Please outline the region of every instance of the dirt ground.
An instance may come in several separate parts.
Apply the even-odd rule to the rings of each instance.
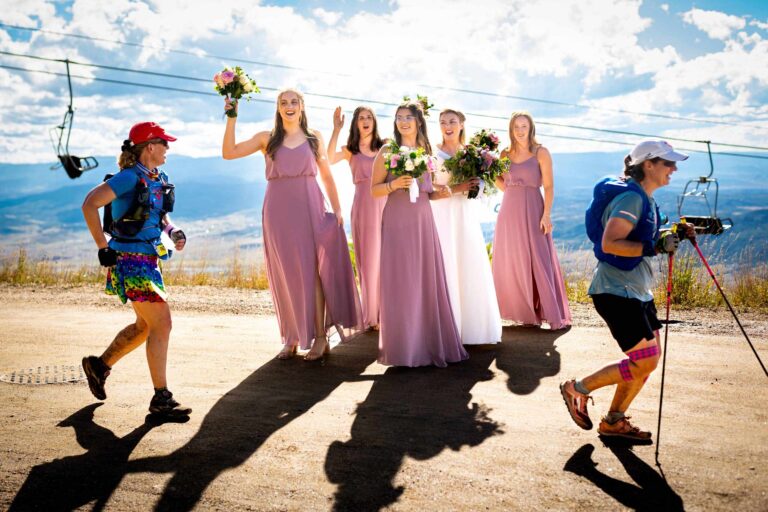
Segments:
[[[92,397],[85,382],[41,385],[0,384],[0,508],[15,510],[415,510],[768,510],[768,381],[728,311],[673,312],[669,337],[659,467],[654,462],[655,446],[606,445],[593,431],[582,431],[571,422],[559,394],[558,383],[619,359],[620,351],[590,307],[574,305],[574,327],[564,333],[507,325],[500,346],[470,348],[471,360],[445,368],[393,369],[376,364],[377,337],[369,332],[335,348],[324,364],[273,359],[280,347],[268,293],[199,287],[171,289],[174,318],[168,379],[177,398],[195,410],[187,423],[157,423],[146,415],[152,389],[141,348],[118,363],[107,383],[108,398],[103,404]],[[100,354],[117,331],[132,320],[131,309],[100,293],[98,287],[44,288],[0,286],[0,379],[17,370],[79,364],[82,355]],[[631,408],[633,421],[656,432],[661,376],[657,371]],[[764,360],[768,362],[768,316],[745,313],[739,317]],[[594,392],[593,419],[598,419],[610,403],[610,389]]]

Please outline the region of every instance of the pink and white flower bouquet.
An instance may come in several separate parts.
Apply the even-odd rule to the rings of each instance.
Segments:
[[[237,117],[237,103],[244,96],[246,100],[250,100],[250,94],[260,92],[255,81],[248,76],[238,65],[233,68],[226,67],[214,76],[215,90],[220,94],[225,97],[225,115],[232,118]]]
[[[409,191],[411,203],[415,203],[419,194],[419,187],[416,180],[426,172],[432,172],[436,169],[435,159],[422,148],[410,148],[406,146],[398,146],[394,141],[390,141],[388,145],[388,149],[384,154],[384,164],[388,172],[397,177],[407,175],[414,178]]]

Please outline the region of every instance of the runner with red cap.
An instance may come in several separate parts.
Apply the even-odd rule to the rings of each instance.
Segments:
[[[169,216],[175,199],[174,187],[159,166],[165,163],[169,143],[178,140],[155,122],[142,122],[133,126],[123,143],[118,161],[120,172],[106,177],[104,182],[90,191],[83,202],[82,211],[91,234],[98,247],[98,257],[102,266],[108,267],[106,293],[118,296],[124,304],[130,299],[137,320],[121,330],[101,356],[90,356],[83,358],[82,363],[92,393],[97,399],[106,400],[105,381],[115,363],[146,341],[147,359],[154,390],[149,409],[151,413],[169,416],[188,416],[192,410],[178,403],[168,389],[166,375],[168,345],[171,328],[171,313],[166,301],[167,296],[158,260],[170,258],[172,252],[163,245],[162,234],[168,235],[176,250],[182,250],[187,242],[184,232],[173,224]],[[102,206],[106,210],[103,226],[98,211]]]

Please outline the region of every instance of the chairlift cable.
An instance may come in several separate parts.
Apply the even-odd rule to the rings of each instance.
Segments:
[[[150,84],[78,75],[71,74],[72,78],[130,86],[207,96],[220,97],[218,93]],[[632,143],[601,139],[541,133],[545,137],[615,144],[625,146],[632,146]],[[66,73],[44,70],[31,69],[15,66],[0,64],[0,68],[26,72],[52,75],[57,76],[67,76]],[[768,156],[756,155],[747,153],[713,152],[714,155],[728,156],[768,160]],[[311,105],[307,105],[309,109],[318,110],[333,111],[334,108]],[[252,98],[251,101],[263,103],[274,104],[274,100],[270,100],[259,98]],[[706,153],[706,151],[693,149],[679,148],[683,150],[693,152]],[[384,114],[377,117],[393,117],[390,115]],[[353,98],[339,97],[341,99],[356,100]],[[507,128],[503,128],[496,131],[503,131]],[[691,140],[688,142],[701,142]]]
[[[0,55],[7,55],[15,57],[27,58],[52,62],[65,62],[77,65],[155,76],[208,83],[212,80],[202,78],[140,70],[129,68],[90,63],[83,63],[66,59],[56,59],[24,54],[14,53],[0,50]],[[695,143],[700,143],[704,141],[670,136],[662,136],[651,134],[567,124],[538,120],[537,125],[589,131],[648,138],[660,138],[677,141]],[[305,95],[389,106],[397,106],[397,103],[338,95],[318,93],[306,91]],[[718,146],[761,151],[768,151],[768,147],[737,144],[711,141],[711,143]],[[491,119],[497,119],[507,121],[507,117],[497,115],[468,112],[466,114],[472,116]],[[192,92],[200,95],[201,91],[192,91],[187,89],[170,88],[166,89],[182,92]],[[81,76],[77,78],[90,79],[96,81],[109,81],[109,79],[90,78]],[[259,86],[265,90],[277,91],[279,89],[265,86]],[[146,84],[132,84],[146,87]],[[117,80],[110,83],[122,83]],[[215,92],[208,94],[216,96]]]
[[[470,94],[562,106],[606,112],[666,119],[689,122],[766,129],[762,126],[757,126],[734,122],[701,118],[697,118],[649,112],[630,111],[622,109],[614,109],[586,104],[565,102],[554,100],[489,92],[471,89],[455,88],[438,85],[424,84],[418,84],[418,87],[423,87],[435,90],[445,90]],[[156,50],[166,52],[227,61],[251,64],[268,67],[325,74],[350,78],[355,76],[324,70],[318,70],[233,57],[216,55],[205,52],[197,52],[149,45],[127,41],[121,41],[79,34],[47,30],[39,28],[0,23],[0,27],[44,33],[93,41],[104,42],[126,46]]]

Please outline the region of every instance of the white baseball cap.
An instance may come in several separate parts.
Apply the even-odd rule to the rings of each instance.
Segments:
[[[636,145],[629,154],[630,158],[629,165],[633,166],[654,158],[660,158],[669,161],[683,161],[687,159],[688,155],[674,151],[672,146],[668,142],[661,140],[645,140]]]

